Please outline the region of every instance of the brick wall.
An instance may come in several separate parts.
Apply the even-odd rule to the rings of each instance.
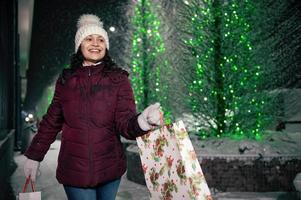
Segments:
[[[217,155],[205,156],[202,155],[199,159],[203,171],[209,187],[213,190],[221,192],[260,192],[283,191],[295,191],[293,184],[293,180],[298,172],[301,172],[301,156],[273,156],[269,157],[249,156],[242,156],[238,155],[228,156]],[[140,158],[138,152],[138,147],[135,145],[130,145],[126,150],[128,166],[127,177],[130,180],[140,184],[145,184],[144,177],[141,166]]]
[[[258,192],[279,191],[294,191],[293,180],[297,173],[301,171],[301,157],[288,156],[284,157],[276,156],[263,159],[265,158],[253,157],[223,158],[219,157],[209,158],[203,158],[201,164],[204,173],[209,187],[223,192],[238,191]]]

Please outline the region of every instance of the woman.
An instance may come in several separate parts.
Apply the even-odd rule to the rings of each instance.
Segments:
[[[65,69],[57,81],[54,96],[46,114],[40,123],[38,131],[24,155],[28,158],[24,166],[25,176],[35,181],[39,164],[43,159],[51,144],[55,139],[58,132],[63,131],[56,175],[57,180],[63,185],[68,198],[72,200],[94,200],[115,200],[121,177],[126,172],[126,162],[119,136],[121,135],[128,139],[133,139],[146,133],[152,128],[161,124],[162,120],[158,103],[149,106],[140,114],[136,113],[135,103],[127,72],[117,67],[108,54],[109,46],[109,41],[107,33],[103,28],[102,22],[96,15],[81,15],[77,25],[78,29],[75,38],[75,54],[71,60],[71,69]]]

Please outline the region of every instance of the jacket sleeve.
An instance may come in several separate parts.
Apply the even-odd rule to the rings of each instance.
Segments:
[[[143,131],[140,127],[138,123],[137,119],[139,115],[136,111],[136,107],[134,99],[134,97],[131,85],[129,80],[127,76],[123,74],[121,78],[120,84],[117,97],[117,102],[115,116],[116,127],[118,132],[123,136],[128,139],[132,139],[132,140],[147,133],[147,131]]]
[[[59,80],[56,83],[54,95],[51,103],[49,107],[48,108],[47,112],[43,117],[39,125],[37,133],[34,137],[30,145],[26,151],[24,155],[30,159],[38,161],[42,161],[43,160],[45,155],[49,149],[50,145],[55,141],[57,133],[61,131],[64,120],[61,103],[61,89],[62,85]]]

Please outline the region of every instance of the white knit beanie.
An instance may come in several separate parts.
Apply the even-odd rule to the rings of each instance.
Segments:
[[[75,36],[75,53],[76,53],[83,39],[89,35],[96,34],[101,36],[104,38],[106,45],[106,47],[109,51],[109,40],[107,32],[103,29],[103,24],[100,20],[96,15],[88,14],[84,14],[82,15],[81,15],[77,23],[77,27],[78,29]]]

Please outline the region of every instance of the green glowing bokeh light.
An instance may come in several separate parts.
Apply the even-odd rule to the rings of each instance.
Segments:
[[[220,9],[218,10],[214,1],[204,1],[200,3],[196,0],[191,4],[187,4],[191,17],[189,21],[191,28],[191,35],[189,39],[185,37],[184,42],[192,51],[190,55],[194,56],[195,64],[195,71],[191,83],[188,87],[191,107],[193,113],[197,114],[202,112],[214,120],[216,124],[224,124],[224,129],[217,130],[211,127],[209,131],[200,130],[199,134],[202,139],[211,136],[222,137],[222,135],[231,135],[238,139],[244,137],[260,139],[263,132],[263,128],[265,124],[264,116],[261,111],[264,106],[261,102],[264,102],[266,98],[258,93],[258,86],[263,78],[261,73],[262,67],[252,61],[251,56],[253,49],[251,42],[252,38],[248,21],[246,16],[252,14],[252,2],[235,0],[231,1],[226,4],[220,4]],[[224,115],[219,122],[214,110],[203,110],[206,106],[210,108],[216,108],[217,97],[225,103]],[[212,74],[216,73],[213,68],[213,62],[220,62],[216,64],[219,68],[221,74],[215,80],[213,76],[208,76],[208,71],[212,71]],[[216,45],[220,45],[220,52],[217,53],[221,56],[220,60],[213,60],[218,50]],[[217,18],[221,21],[219,28],[220,32],[214,32],[219,30],[214,25]],[[222,87],[213,86],[216,80],[223,83]],[[218,42],[214,36],[219,33],[220,40]],[[244,118],[250,122],[237,123]],[[233,113],[231,116],[226,115],[229,111]]]
[[[168,107],[168,99],[166,96],[168,89],[168,84],[162,81],[162,70],[167,71],[170,67],[167,61],[159,63],[157,62],[158,58],[164,54],[165,50],[164,42],[161,36],[160,31],[161,22],[156,13],[156,11],[160,9],[158,4],[153,3],[149,0],[141,0],[136,2],[134,15],[132,19],[132,24],[134,28],[131,53],[131,65],[132,69],[131,80],[134,92],[137,108],[140,112],[151,103],[160,102],[164,115],[165,123],[171,123],[172,116],[169,108]]]

